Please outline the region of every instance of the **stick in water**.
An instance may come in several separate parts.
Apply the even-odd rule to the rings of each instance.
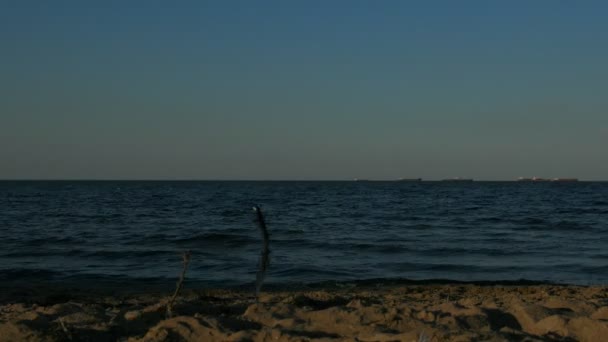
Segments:
[[[258,267],[258,271],[256,277],[256,290],[255,294],[256,298],[256,302],[258,300],[260,291],[263,283],[266,271],[269,265],[269,253],[270,255],[269,246],[269,236],[263,214],[259,206],[254,206],[253,209],[256,214],[256,220],[259,227],[261,231],[263,239],[263,246],[259,263]]]
[[[173,304],[175,300],[183,286],[184,281],[187,268],[190,261],[191,255],[190,251],[187,251],[182,254],[183,260],[183,268],[179,279],[177,283],[175,292],[169,301],[166,308],[166,313],[168,318],[172,318],[173,314],[172,310]]]

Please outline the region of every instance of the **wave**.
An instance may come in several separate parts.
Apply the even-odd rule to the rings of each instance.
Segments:
[[[422,263],[410,262],[398,262],[387,265],[391,270],[401,272],[424,272],[428,271],[439,272],[452,272],[460,274],[464,276],[475,273],[478,274],[484,274],[493,275],[499,273],[509,273],[526,271],[530,267],[522,266],[502,266],[490,265],[486,266],[482,265],[460,264],[440,263],[428,263],[420,262]]]
[[[358,273],[351,270],[342,270],[332,269],[331,267],[311,266],[298,266],[294,267],[288,267],[273,271],[271,270],[269,277],[275,277],[293,279],[321,279],[325,278],[329,279],[336,278],[355,278]]]
[[[49,236],[33,238],[24,241],[20,241],[20,246],[31,247],[38,247],[48,245],[77,245],[83,243],[83,239],[68,235],[62,236]]]
[[[206,233],[197,234],[189,237],[184,237],[169,239],[166,241],[171,244],[183,246],[199,247],[220,246],[240,247],[252,244],[259,244],[259,239],[255,239],[250,236],[239,234],[235,234],[215,232],[208,232]]]
[[[429,256],[434,256],[447,257],[467,255],[494,256],[507,256],[517,254],[521,254],[521,251],[515,251],[505,248],[483,248],[477,247],[473,248],[459,247],[442,247],[438,248],[433,248],[421,250],[418,253],[422,255]]]
[[[45,250],[38,249],[36,250],[14,250],[7,253],[1,253],[0,255],[5,258],[27,258],[36,257],[40,258],[45,257],[67,257],[90,258],[98,258],[112,260],[127,260],[133,258],[142,258],[166,256],[179,256],[181,252],[177,249],[173,250],[147,250],[143,251],[131,250],[97,250],[75,249],[64,250],[60,249],[51,249]]]
[[[29,279],[33,278],[39,280],[45,280],[63,277],[69,273],[53,270],[35,268],[31,269],[23,268],[10,268],[8,269],[2,269],[0,272],[0,280],[7,281],[13,281],[18,280]]]

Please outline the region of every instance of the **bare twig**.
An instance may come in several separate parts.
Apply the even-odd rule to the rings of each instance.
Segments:
[[[66,326],[62,318],[58,318],[58,320],[63,331],[68,339],[68,340],[72,341],[73,340],[72,335]]]
[[[259,295],[265,276],[266,271],[269,265],[270,260],[269,257],[270,252],[269,247],[269,236],[267,228],[261,208],[258,206],[254,206],[253,209],[256,213],[256,220],[262,234],[263,240],[263,245],[259,262],[257,275],[256,276],[256,292],[255,290],[256,302],[259,298]]]
[[[418,342],[429,342],[429,338],[425,333],[424,331],[420,333],[419,337]]]
[[[174,302],[183,286],[183,283],[185,279],[186,271],[191,258],[191,254],[190,251],[185,251],[182,256],[183,258],[183,268],[178,281],[176,285],[176,289],[174,293],[167,304],[166,313],[169,318],[173,317],[173,313],[172,311]]]

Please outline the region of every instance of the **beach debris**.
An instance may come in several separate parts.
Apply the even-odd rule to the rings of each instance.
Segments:
[[[265,276],[270,261],[269,256],[270,252],[269,247],[269,236],[263,213],[259,206],[254,206],[253,209],[256,214],[256,221],[259,228],[262,234],[263,240],[263,245],[258,266],[258,271],[256,275],[256,288],[255,293],[256,301],[260,300],[259,299],[259,295]]]
[[[419,337],[418,342],[429,342],[430,340],[429,338],[424,331],[420,333]]]
[[[182,273],[181,271],[180,277],[176,285],[176,289],[174,293],[170,299],[167,304],[166,310],[166,314],[168,318],[172,318],[174,316],[172,311],[174,302],[183,286],[188,265],[191,259],[191,251],[187,251],[182,254],[183,264]]]
[[[61,317],[57,319],[60,325],[68,340],[72,341],[73,339],[71,332],[68,329],[62,318]]]
[[[133,310],[131,311],[127,311],[124,315],[125,320],[130,321],[137,319],[141,317],[142,313],[140,310]],[[114,319],[115,318],[111,319],[114,320]]]

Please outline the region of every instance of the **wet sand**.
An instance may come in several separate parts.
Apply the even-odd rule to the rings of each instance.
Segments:
[[[170,293],[154,293],[119,295],[99,294],[88,291],[12,290],[4,293],[0,299],[0,341],[288,341],[608,341],[608,286],[598,286],[438,284],[401,285],[377,284],[347,285],[270,291],[263,293],[257,303],[250,291],[230,290],[185,290],[173,306],[174,318],[167,317],[165,306]]]

